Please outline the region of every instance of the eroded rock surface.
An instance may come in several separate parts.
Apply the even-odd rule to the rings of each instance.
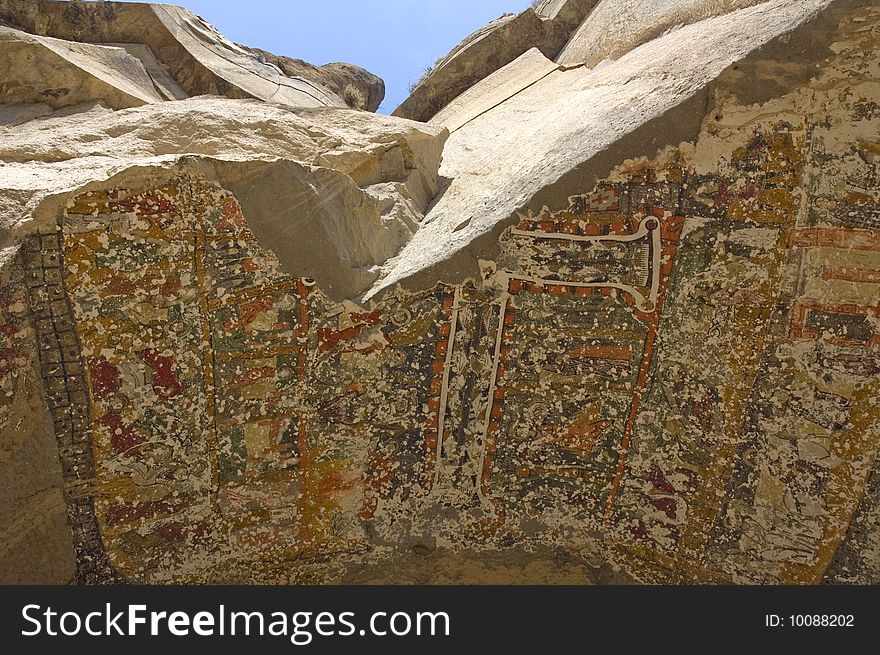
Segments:
[[[636,47],[661,36],[666,32],[707,19],[759,4],[765,0],[658,0],[649,4],[636,0],[601,0],[574,33],[556,59],[561,64],[567,66],[582,64],[592,68],[604,61],[618,59]]]
[[[103,97],[62,108],[19,100],[0,111],[0,207],[3,217],[0,292],[0,498],[0,575],[6,581],[356,583],[878,583],[878,450],[880,446],[880,47],[880,9],[854,0],[770,0],[760,3],[702,3],[671,29],[647,12],[596,67],[566,68],[532,45],[462,92],[427,124],[335,107],[303,108],[225,97],[167,100],[114,110]],[[562,16],[567,3],[550,1],[535,16]],[[605,0],[579,20],[597,22]]]
[[[478,82],[516,59],[532,48],[540,50],[547,58],[554,59],[573,31],[596,5],[597,0],[548,0],[534,9],[530,8],[517,15],[506,14],[468,36],[445,57],[440,59],[425,75],[412,91],[411,95],[395,110],[394,115],[427,122],[450,102]]]
[[[167,75],[189,96],[211,94],[239,98],[254,98],[295,107],[346,106],[343,95],[348,84],[367,95],[363,109],[377,107],[385,93],[380,79],[353,65],[332,65],[320,68],[232,43],[207,22],[186,10],[172,5],[122,2],[61,2],[54,0],[0,0],[0,23],[25,32],[79,43],[123,46],[132,43],[131,55],[137,59],[143,51],[143,63],[149,73],[155,70],[154,80],[160,89]],[[64,101],[65,94],[60,94],[55,102]],[[65,104],[77,104],[80,100],[72,99]]]
[[[607,66],[594,70],[582,67],[552,71],[488,111],[480,114],[452,134],[445,151],[441,175],[451,181],[431,210],[423,230],[388,267],[373,292],[421,274],[425,284],[462,270],[475,275],[481,253],[472,244],[485,235],[488,249],[496,241],[499,227],[538,193],[576,170],[580,184],[591,184],[618,160],[640,154],[654,147],[693,139],[706,111],[708,85],[727,68],[759,48],[791,32],[830,4],[830,0],[771,0],[757,6],[686,26],[653,40]],[[661,123],[666,118],[667,128],[653,129],[652,122]],[[779,87],[772,76],[766,83],[775,91]],[[829,48],[828,35],[820,35],[824,48]],[[813,62],[807,58],[802,65],[812,72]],[[589,163],[598,164],[590,177]]]
[[[0,92],[5,104],[45,104],[56,109],[97,99],[116,109],[131,107],[164,100],[140,60],[128,54],[124,49],[75,43],[52,38],[36,36],[0,26],[0,74],[3,80]]]

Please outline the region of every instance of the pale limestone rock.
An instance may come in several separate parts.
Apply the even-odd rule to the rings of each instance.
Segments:
[[[50,115],[53,111],[49,105],[42,103],[14,103],[0,105],[0,125],[10,126],[26,122],[42,116]]]
[[[105,44],[121,48],[140,61],[150,78],[157,91],[162,95],[165,100],[182,100],[190,97],[177,83],[166,70],[147,44]]]
[[[602,0],[574,33],[557,58],[558,63],[568,66],[583,64],[592,68],[605,59],[617,59],[636,47],[660,36],[669,30],[761,3],[766,0],[653,0],[647,3],[636,0]]]
[[[323,70],[302,62],[289,77],[269,55],[233,44],[207,22],[184,9],[170,5],[121,2],[75,3],[52,0],[0,0],[0,23],[33,34],[82,43],[101,44],[133,44],[126,50],[142,62],[160,90],[166,89],[174,99],[180,99],[180,92],[168,84],[168,77],[188,96],[212,94],[236,98],[255,98],[296,107],[347,106],[340,95],[348,84],[367,90],[368,106],[377,106],[385,92],[380,80],[359,67],[348,65],[332,65]]]
[[[98,106],[76,115],[53,115],[12,127],[0,127],[0,154],[8,164],[0,169],[0,197],[4,197],[4,222],[0,234],[4,246],[52,221],[70,192],[139,167],[158,169],[175,165],[182,158],[209,158],[237,164],[207,166],[236,189],[262,189],[262,194],[240,200],[257,223],[284,214],[280,205],[299,210],[313,206],[311,221],[327,221],[329,251],[300,250],[301,237],[290,224],[280,225],[267,244],[281,254],[282,261],[294,265],[298,255],[309,254],[309,260],[295,265],[317,277],[317,267],[331,275],[329,292],[350,298],[363,292],[378,277],[378,268],[409,241],[437,187],[437,171],[447,130],[365,112],[332,109],[294,110],[255,101],[203,97],[114,112]],[[290,195],[283,200],[269,193],[265,185],[271,180]],[[267,163],[283,160],[289,164],[268,167]]]
[[[577,27],[593,9],[596,4],[596,0],[543,0],[534,10],[540,17],[562,22],[566,25]]]
[[[386,182],[360,189],[349,176],[332,169],[304,165],[288,160],[269,162],[229,162],[201,159],[194,163],[201,174],[234,194],[248,220],[248,225],[259,241],[274,251],[284,272],[323,281],[322,286],[332,298],[345,299],[358,296],[377,279],[381,265],[396,254],[415,233],[423,211],[412,199],[403,183]]]
[[[832,0],[772,0],[759,5],[687,26],[642,45],[613,63],[595,71],[583,67],[553,72],[457,130],[447,143],[440,175],[450,181],[427,215],[424,224],[399,255],[385,266],[382,278],[368,291],[367,298],[404,281],[415,286],[428,286],[440,279],[449,281],[479,274],[478,258],[486,254],[481,241],[491,250],[495,232],[538,193],[595,158],[602,165],[599,154],[616,162],[621,153],[613,151],[615,144],[651,121],[671,112],[706,86],[726,68],[773,39],[792,31],[831,4]],[[674,118],[675,129],[695,129],[703,118],[700,113],[685,121]],[[684,134],[663,133],[652,137],[663,139]],[[581,187],[590,185],[581,178]]]
[[[250,53],[230,42],[212,26],[201,18],[182,8],[169,5],[151,5],[152,9],[163,27],[203,66],[229,85],[240,90],[245,96],[295,107],[345,106],[341,98],[314,82],[301,78],[289,78],[276,68],[256,60]]]
[[[536,48],[532,48],[515,60],[482,80],[452,101],[431,119],[430,123],[444,126],[452,133],[474,119],[492,109],[558,69],[559,65],[548,59]]]
[[[318,67],[302,60],[273,54],[257,48],[242,46],[245,50],[256,55],[258,59],[276,66],[288,77],[300,77],[315,81],[339,95],[350,107],[375,112],[385,97],[385,85],[381,78],[360,67],[347,63],[333,62]],[[363,98],[364,106],[356,106],[354,102]],[[355,88],[355,97],[351,96],[351,88]]]
[[[4,103],[44,103],[55,109],[98,99],[117,110],[165,100],[157,90],[140,60],[130,55],[122,48],[76,43],[53,38],[36,36],[6,27],[0,27],[0,91],[0,100]]]
[[[517,15],[506,14],[471,34],[435,65],[418,84],[410,96],[395,110],[394,115],[426,122],[456,97],[484,78],[513,61],[532,48],[537,48],[548,58],[553,59],[568,39],[571,33],[591,11],[598,0],[551,0],[534,9],[530,8]]]

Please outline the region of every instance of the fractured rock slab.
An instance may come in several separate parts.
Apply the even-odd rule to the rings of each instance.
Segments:
[[[451,181],[427,215],[425,224],[399,256],[387,265],[382,278],[370,291],[370,296],[410,278],[416,286],[438,279],[452,279],[477,272],[478,249],[470,245],[507,220],[534,195],[644,125],[670,112],[708,85],[722,71],[766,43],[793,30],[829,5],[832,0],[774,0],[686,27],[649,42],[610,65],[594,71],[583,67],[553,72],[456,131],[448,141],[440,174]],[[679,127],[698,124],[675,119]],[[686,48],[689,57],[679,55]]]
[[[671,30],[703,20],[759,4],[766,0],[661,0],[645,3],[634,0],[602,0],[582,23],[556,58],[559,63],[566,66],[582,64],[592,68],[603,61],[617,59],[636,47],[658,37]]]
[[[4,103],[44,103],[55,109],[90,101],[100,101],[116,109],[139,106],[147,103],[162,102],[165,98],[159,94],[151,78],[140,61],[121,48],[75,43],[47,37],[41,37],[0,26],[0,75],[4,81],[0,85],[0,100]]]
[[[538,49],[533,48],[515,60],[479,82],[452,101],[431,119],[430,123],[442,125],[452,133],[474,119],[492,109],[558,69],[559,65],[546,58]]]
[[[516,59],[532,48],[537,48],[548,58],[553,59],[568,39],[571,33],[592,10],[597,0],[564,0],[557,2],[545,2],[535,10],[530,8],[517,15],[507,14],[471,34],[431,68],[405,101],[393,113],[399,116],[427,122],[454,99],[478,82]]]
[[[368,96],[371,103],[380,96],[378,79],[360,68],[339,66],[324,72],[308,65],[298,67],[295,75],[289,76],[265,57],[228,40],[207,22],[184,9],[170,5],[120,2],[63,2],[55,0],[0,0],[0,23],[30,33],[74,42],[98,44],[106,43],[147,45],[167,73],[187,95],[221,95],[233,98],[255,98],[295,107],[346,106],[340,94],[348,84],[370,89]],[[339,94],[324,85],[333,82]]]

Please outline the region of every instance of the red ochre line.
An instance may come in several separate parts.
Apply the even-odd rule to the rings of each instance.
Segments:
[[[445,411],[440,402],[448,345],[448,338],[451,331],[454,327],[451,323],[454,303],[454,294],[445,296],[441,310],[444,321],[440,327],[432,365],[432,375],[430,387],[430,394],[427,401],[429,415],[424,428],[424,439],[426,451],[424,483],[428,491],[434,478],[436,464],[435,457],[438,441],[443,438],[439,433],[440,413]]]
[[[822,272],[822,279],[827,280],[838,280],[863,283],[880,283],[880,271],[860,268],[851,268],[843,267],[837,268],[831,267],[829,268],[824,268]]]
[[[586,347],[572,349],[567,352],[568,356],[573,358],[596,359],[620,361],[629,361],[632,355],[632,350],[630,347],[606,346],[590,346]]]
[[[685,217],[672,216],[661,223],[661,236],[663,240],[661,247],[661,275],[656,308],[652,314],[646,315],[639,312],[638,315],[650,321],[641,364],[633,395],[633,400],[624,430],[619,452],[617,469],[610,490],[604,513],[604,521],[606,525],[609,523],[614,502],[618,493],[625,471],[628,448],[632,438],[642,396],[644,392],[653,357],[660,320],[665,299],[665,295],[677,248],[678,237]]]
[[[300,521],[299,520],[300,534],[303,541],[309,541],[310,535],[305,515],[304,505],[310,502],[307,480],[309,474],[310,456],[306,431],[307,423],[305,414],[300,411],[297,429],[297,440],[300,457],[300,468],[302,484],[302,492],[298,501]],[[298,383],[301,388],[306,385],[306,367],[308,343],[308,333],[310,325],[310,320],[308,302],[309,289],[304,283],[302,279],[297,279],[296,287],[299,298],[299,337],[300,341],[297,359],[297,367]]]
[[[854,229],[822,228],[802,228],[791,230],[789,240],[790,248],[829,247],[848,249],[879,251],[880,247],[880,232]]]
[[[494,392],[490,400],[489,417],[489,422],[486,433],[486,447],[480,481],[481,491],[484,497],[489,498],[489,482],[491,478],[497,444],[497,434],[500,429],[500,420],[506,389],[500,385],[503,381],[510,350],[508,343],[508,338],[515,325],[516,312],[514,307],[508,302],[505,310],[500,338],[502,344],[499,353]],[[508,291],[512,288],[513,278],[508,282]]]
[[[661,220],[661,275],[657,306],[651,314],[636,311],[636,316],[649,322],[649,328],[646,336],[644,352],[634,393],[633,401],[621,443],[617,468],[604,513],[605,522],[607,523],[625,471],[626,456],[651,364],[667,286],[677,248],[677,243],[685,216],[666,216],[662,208],[653,208],[651,214]],[[501,406],[505,389],[498,384],[503,378],[509,347],[501,350],[495,391],[490,409],[490,420],[486,436],[486,449],[480,483],[482,494],[488,498],[489,494],[488,485],[491,477],[497,438],[496,434],[500,429]],[[508,293],[514,296],[525,289],[534,293],[550,293],[551,287],[554,295],[591,295],[595,292],[603,294],[613,293],[615,289],[604,287],[589,288],[547,284],[543,285],[512,277],[508,280]],[[504,317],[501,338],[502,344],[508,343],[510,332],[515,324],[515,310],[509,305]],[[620,228],[616,224],[608,227],[612,231]],[[637,228],[637,221],[633,219],[633,229]],[[623,357],[623,348],[616,356]]]

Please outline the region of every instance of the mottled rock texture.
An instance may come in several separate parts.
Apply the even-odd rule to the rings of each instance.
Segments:
[[[115,39],[112,53],[44,39],[77,40],[77,22],[49,35],[60,7],[36,2],[9,43],[23,43],[71,62],[73,79],[94,80],[92,95],[61,105],[18,88],[0,108],[0,526],[0,580],[13,582],[516,583],[880,583],[880,141],[880,7],[858,0],[676,3],[568,2],[550,0],[524,21],[566,20],[573,68],[522,33],[510,32],[511,51],[432,106],[429,124],[343,108],[270,102],[255,92],[178,100],[174,84],[189,95],[193,79],[166,63],[163,40]],[[114,105],[145,73],[162,100]],[[204,55],[203,81],[219,78],[214,49]],[[35,89],[53,80],[19,73]]]

